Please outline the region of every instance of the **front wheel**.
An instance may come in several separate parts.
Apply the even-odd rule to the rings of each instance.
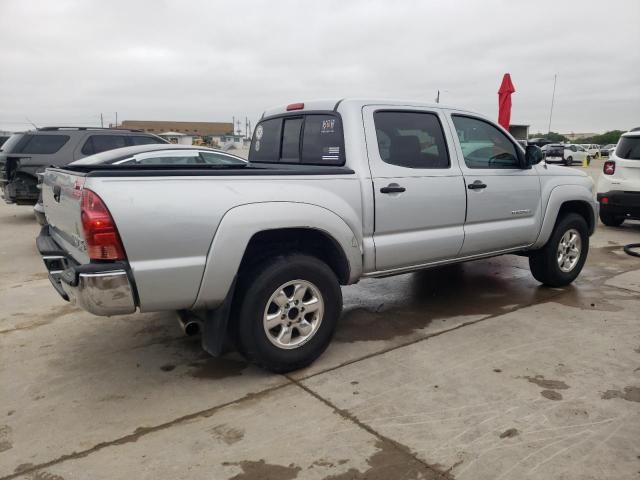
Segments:
[[[535,279],[550,287],[562,287],[572,283],[582,270],[588,254],[589,244],[588,226],[584,218],[577,214],[571,213],[559,219],[549,240],[543,248],[531,254],[529,258],[530,269]]]
[[[314,257],[301,254],[290,254],[277,257],[262,263],[246,274],[240,283],[240,298],[235,335],[242,353],[251,361],[262,367],[277,373],[283,373],[305,367],[321,355],[332,339],[342,307],[342,294],[336,275],[325,263]]]
[[[565,159],[564,164],[566,166],[571,166],[573,162],[573,158],[571,157],[569,157]]]

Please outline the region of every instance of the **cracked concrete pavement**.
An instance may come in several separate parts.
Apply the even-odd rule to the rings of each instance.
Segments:
[[[525,257],[508,256],[380,280],[367,280],[345,289],[345,311],[333,344],[315,365],[287,376],[271,375],[247,364],[234,353],[218,360],[201,353],[198,340],[183,337],[173,314],[145,314],[106,318],[94,317],[64,302],[50,286],[33,242],[38,230],[29,208],[2,205],[0,214],[0,479],[64,480],[89,478],[290,479],[638,479],[640,472],[640,260],[624,254],[619,246],[640,239],[640,222],[631,222],[620,228],[598,227],[585,270],[573,286],[562,289],[541,288],[531,277]]]

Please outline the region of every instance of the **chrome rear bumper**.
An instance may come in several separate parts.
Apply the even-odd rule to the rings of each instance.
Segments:
[[[49,235],[48,227],[44,226],[37,240],[37,246],[49,274],[49,279],[56,290],[64,299],[73,303],[85,310],[98,316],[108,316],[132,313],[136,311],[136,304],[134,287],[130,279],[126,263],[119,262],[113,263],[79,265],[64,252]]]

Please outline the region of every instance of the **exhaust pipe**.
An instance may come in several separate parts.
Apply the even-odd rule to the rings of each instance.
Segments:
[[[179,323],[185,335],[190,337],[199,335],[201,332],[201,321],[192,315],[188,312],[180,311],[178,314]]]

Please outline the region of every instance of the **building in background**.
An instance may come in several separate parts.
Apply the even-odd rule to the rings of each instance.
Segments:
[[[187,145],[193,145],[193,136],[182,133],[168,131],[170,132],[165,132],[157,134],[163,138],[174,144]]]
[[[580,139],[584,138],[588,138],[599,135],[598,133],[575,133],[571,132],[573,133],[562,134],[566,137],[571,141],[574,142]]]
[[[519,124],[511,124],[509,127],[509,131],[514,138],[519,141],[527,141],[529,136],[529,125]]]
[[[158,135],[167,136],[162,134],[173,134],[173,139],[181,138],[180,143],[192,141],[194,137],[199,137],[204,139],[208,143],[216,144],[222,148],[236,148],[236,145],[242,145],[243,135],[234,135],[234,127],[232,122],[206,122],[160,121],[126,120],[117,126],[120,128],[137,129]]]

